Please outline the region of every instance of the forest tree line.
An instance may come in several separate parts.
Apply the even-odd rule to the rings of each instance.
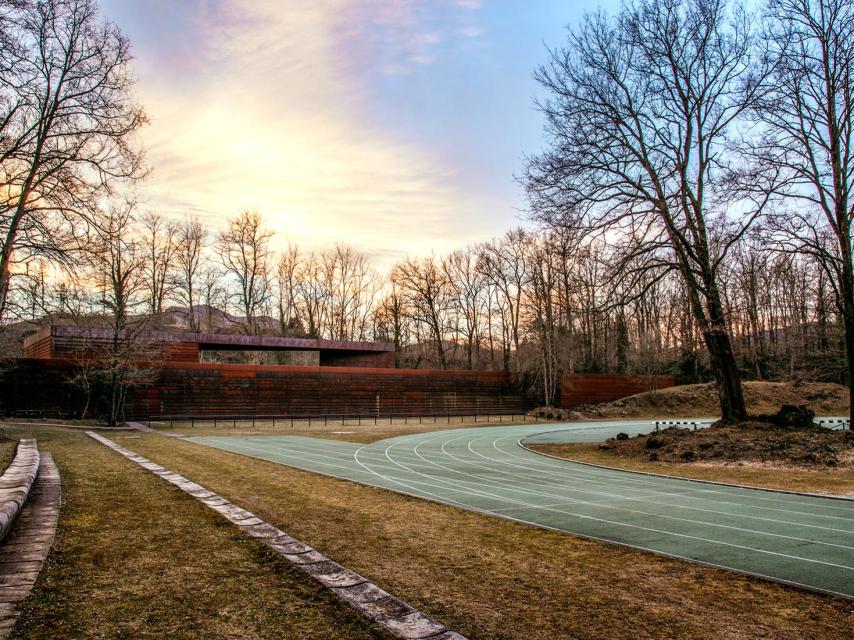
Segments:
[[[122,306],[126,325],[150,329],[171,327],[176,313],[184,330],[395,343],[401,367],[505,370],[533,374],[550,401],[564,372],[670,373],[687,382],[710,380],[709,364],[679,277],[650,275],[626,285],[613,270],[609,248],[566,230],[512,230],[499,238],[439,256],[403,259],[382,275],[371,267],[368,257],[344,243],[319,251],[305,251],[292,244],[280,250],[259,213],[247,211],[235,216],[220,233],[211,232],[197,219],[174,221],[150,212],[135,216],[133,206],[112,211],[107,231],[91,241],[73,274],[53,272],[45,262],[19,275],[10,307],[13,317],[36,326],[52,320],[83,324],[110,317]],[[843,336],[832,287],[824,270],[807,256],[762,247],[760,238],[746,238],[722,273],[723,294],[743,376],[756,379],[802,378],[840,381],[844,375]]]

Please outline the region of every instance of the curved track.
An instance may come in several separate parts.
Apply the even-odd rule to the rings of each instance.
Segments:
[[[836,595],[854,597],[854,501],[848,501],[716,485],[600,468],[546,457],[519,447],[519,441],[588,441],[606,439],[621,430],[630,434],[652,430],[649,422],[563,424],[459,429],[404,436],[364,445],[294,436],[198,437],[189,440],[238,453],[539,526],[751,574]]]

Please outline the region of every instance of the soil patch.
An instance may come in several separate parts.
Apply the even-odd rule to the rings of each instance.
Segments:
[[[789,429],[763,421],[754,420],[730,425],[718,425],[705,429],[693,430],[685,428],[672,427],[648,434],[642,434],[630,439],[622,434],[599,445],[600,450],[613,452],[617,455],[646,460],[675,463],[712,462],[751,462],[814,469],[854,469],[854,433],[850,430],[835,430],[818,426]]]

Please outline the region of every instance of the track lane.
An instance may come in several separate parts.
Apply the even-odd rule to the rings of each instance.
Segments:
[[[192,441],[255,457],[526,523],[756,575],[825,592],[854,598],[854,502],[709,484],[601,468],[549,458],[518,446],[527,437],[580,441],[603,440],[621,431],[633,434],[652,430],[651,422],[622,422],[459,429],[403,436],[366,445],[291,436],[214,437],[187,438]]]

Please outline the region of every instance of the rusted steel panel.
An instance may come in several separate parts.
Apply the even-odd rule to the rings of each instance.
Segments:
[[[653,376],[618,374],[567,374],[562,377],[560,407],[570,409],[583,405],[608,402],[643,392],[675,386],[676,382],[674,376]]]
[[[171,362],[155,368],[152,383],[131,390],[127,407],[127,418],[146,418],[159,415],[360,415],[367,416],[496,413],[521,413],[532,406],[518,378],[502,372],[445,371],[319,367],[285,367]],[[83,392],[69,383],[76,364],[69,360],[20,359],[4,376],[1,385],[3,403],[0,409],[7,414],[38,408],[48,416],[74,414],[84,406]]]

